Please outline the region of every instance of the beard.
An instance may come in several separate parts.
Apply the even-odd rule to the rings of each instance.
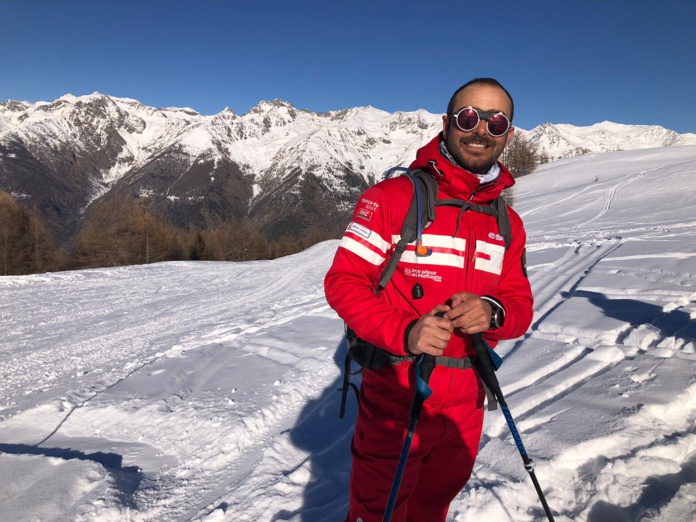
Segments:
[[[457,133],[450,132],[447,137],[446,142],[447,149],[454,160],[463,168],[475,174],[485,174],[495,165],[504,148],[506,139],[494,139],[488,136],[482,136],[474,134],[470,134],[461,136],[457,139]]]

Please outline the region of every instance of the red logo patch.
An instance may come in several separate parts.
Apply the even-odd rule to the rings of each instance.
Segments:
[[[357,217],[367,221],[370,221],[373,215],[373,212],[369,210],[362,208],[363,209],[359,209],[356,215]]]

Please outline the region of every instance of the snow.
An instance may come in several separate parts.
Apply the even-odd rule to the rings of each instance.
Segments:
[[[184,262],[0,278],[0,521],[334,521],[345,517],[355,397],[349,395],[346,419],[338,420],[343,353],[343,325],[324,300],[322,282],[339,241],[328,241],[295,255],[271,261],[235,263]],[[515,204],[528,230],[528,270],[536,298],[534,323],[524,337],[502,343],[498,349],[505,362],[497,374],[556,521],[691,521],[696,514],[696,147],[685,146],[587,155],[548,164],[518,182]],[[487,412],[479,457],[470,482],[452,504],[448,521],[540,521],[546,518],[500,411]]]

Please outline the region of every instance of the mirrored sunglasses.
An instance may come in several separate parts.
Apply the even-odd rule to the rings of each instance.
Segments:
[[[504,113],[499,111],[486,111],[469,106],[463,108],[449,118],[454,119],[457,128],[465,132],[469,132],[474,130],[481,120],[487,121],[486,128],[488,133],[493,137],[501,137],[505,135],[511,127],[510,121]]]

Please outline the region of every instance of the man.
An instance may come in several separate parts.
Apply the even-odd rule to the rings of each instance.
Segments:
[[[461,359],[474,355],[470,335],[481,332],[493,348],[498,340],[520,337],[531,325],[533,300],[526,272],[524,254],[526,237],[520,217],[508,208],[512,236],[507,249],[494,215],[448,206],[437,206],[434,222],[423,231],[422,242],[430,254],[418,257],[413,244],[405,251],[387,287],[377,296],[375,286],[398,238],[415,189],[409,179],[403,176],[386,180],[368,189],[361,197],[324,283],[328,303],[361,339],[396,356],[426,354]],[[437,365],[429,381],[432,395],[426,400],[412,444],[392,519],[396,521],[427,522],[445,521],[450,503],[469,480],[478,450],[483,420],[484,389],[476,371]],[[451,98],[440,135],[419,150],[410,168],[426,169],[438,182],[438,199],[464,199],[478,205],[488,205],[515,182],[507,169],[497,161],[512,134],[513,100],[497,80],[481,77],[462,86]],[[413,362],[409,361],[363,372],[360,403],[353,441],[348,522],[382,521],[407,428],[414,391]],[[411,293],[415,284],[421,285],[422,292]]]

